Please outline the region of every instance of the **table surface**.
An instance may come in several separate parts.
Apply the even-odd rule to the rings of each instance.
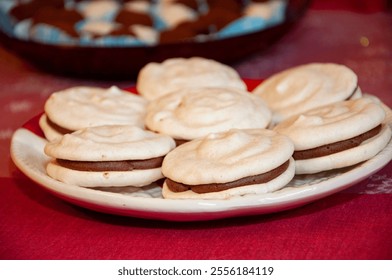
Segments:
[[[109,81],[83,80],[52,75],[36,69],[0,45],[0,102],[1,106],[0,133],[0,242],[0,259],[392,259],[392,172],[392,162],[375,174],[344,191],[295,209],[271,214],[200,222],[167,222],[117,216],[91,211],[65,202],[41,189],[17,169],[10,158],[10,140],[14,131],[25,122],[42,111],[45,100],[54,91],[76,85],[83,85],[131,87],[135,81]],[[313,1],[311,8],[293,30],[272,47],[232,65],[244,78],[260,79],[292,66],[310,62],[333,62],[347,65],[358,74],[359,84],[363,91],[377,96],[392,108],[392,12],[386,9],[383,1]]]

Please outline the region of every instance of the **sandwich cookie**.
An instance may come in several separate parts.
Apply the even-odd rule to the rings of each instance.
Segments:
[[[45,104],[44,110],[45,112],[40,119],[39,124],[46,138],[51,141],[64,134],[69,133],[87,127],[106,125],[128,125],[144,127],[144,120],[146,108],[148,102],[143,98],[137,95],[121,90],[117,87],[113,86],[107,89],[95,87],[89,87],[82,86],[78,87],[74,87],[59,91],[51,94]]]
[[[242,129],[255,128],[267,128],[271,118],[271,113],[264,102],[260,97],[253,95],[246,91],[230,88],[211,88],[191,88],[178,90],[151,102],[147,107],[147,112],[145,122],[147,128],[153,131],[171,136],[179,143],[201,137],[205,136],[210,133],[222,132],[234,128]]]
[[[381,104],[370,98],[361,98],[359,99],[339,102],[314,109],[292,117],[282,122],[275,127],[274,130],[291,138],[294,143],[295,148],[294,157],[296,164],[296,174],[310,174],[354,165],[367,160],[373,157],[383,149],[389,143],[391,136],[391,130],[388,124],[383,123],[386,115],[384,110]]]
[[[273,75],[267,79],[254,89],[253,93],[263,98],[273,113],[272,122],[274,124],[278,123],[289,117],[314,108],[332,103],[361,97],[362,93],[358,85],[358,79],[356,74],[346,66],[332,63],[311,63],[288,69]]]
[[[48,175],[57,180],[68,184],[86,187],[111,187],[132,186],[139,187],[148,185],[162,178],[161,166],[164,156],[175,147],[175,143],[173,139],[168,136],[157,134],[140,128],[135,126],[117,125],[109,125],[86,128],[64,136],[46,144],[44,150],[47,155],[54,159],[48,163],[46,168]]]
[[[295,165],[292,156],[294,149],[293,142],[287,137],[268,129],[249,129],[243,130],[236,129],[225,132],[212,134],[205,137],[193,140],[178,147],[167,154],[162,165],[162,171],[166,178],[163,187],[162,193],[164,198],[177,199],[228,199],[235,196],[242,196],[252,194],[261,194],[275,191],[284,187],[293,178],[295,171]]]
[[[148,100],[152,100],[165,95],[170,92],[184,88],[199,87],[227,87],[245,90],[247,85],[241,79],[236,71],[230,67],[213,60],[199,57],[193,57],[191,58],[171,58],[166,60],[161,63],[151,62],[144,66],[140,71],[136,83],[137,91]]]

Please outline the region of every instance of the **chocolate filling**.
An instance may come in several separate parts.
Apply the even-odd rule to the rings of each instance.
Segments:
[[[90,161],[76,161],[60,159],[57,159],[57,163],[61,166],[70,169],[82,171],[91,171],[95,172],[110,171],[122,171],[143,170],[157,168],[161,167],[164,157],[164,156],[143,160],[134,160],[112,161],[102,161],[98,162]]]
[[[47,123],[51,128],[55,130],[61,134],[66,134],[74,132],[74,131],[64,128],[58,125],[49,119],[48,115],[47,117]]]
[[[60,8],[64,6],[64,1],[62,0],[33,0],[28,2],[26,1],[15,1],[17,5],[16,5],[10,10],[10,14],[18,20],[20,21],[32,17],[43,8],[50,7],[56,8]]]
[[[124,25],[128,27],[134,25],[134,24],[138,24],[146,26],[153,26],[153,20],[149,15],[142,13],[126,10],[121,10],[117,15],[115,19],[115,21]]]
[[[179,146],[190,141],[191,140],[181,139],[174,139],[174,140],[176,144],[176,146]]]
[[[294,151],[293,158],[296,160],[302,160],[320,157],[325,156],[343,151],[352,148],[359,146],[364,141],[373,137],[378,134],[381,130],[382,125],[380,125],[364,133],[352,138],[333,143],[310,149],[298,151]]]
[[[217,183],[194,185],[190,185],[177,182],[167,178],[165,182],[169,189],[174,192],[183,192],[188,190],[192,190],[193,192],[201,194],[202,193],[218,192],[233,188],[250,185],[266,183],[274,179],[286,171],[289,166],[289,161],[286,162],[274,169],[265,173],[257,175],[245,177],[231,182],[223,183]]]
[[[196,20],[191,20],[182,22],[173,28],[165,30],[160,33],[159,42],[164,43],[189,40],[198,35],[210,35],[220,30],[241,16],[241,5],[235,1],[222,0],[216,1],[217,0],[209,2],[209,12],[201,14]]]
[[[79,37],[78,33],[74,26],[79,21],[83,20],[83,16],[75,10],[69,10],[62,7],[43,7],[38,10],[32,17],[33,24],[45,24],[56,27],[66,33],[72,37]]]

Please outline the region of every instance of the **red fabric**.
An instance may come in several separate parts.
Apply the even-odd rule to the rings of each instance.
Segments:
[[[0,149],[0,252],[0,259],[388,259],[392,259],[392,163],[362,182],[344,191],[298,208],[278,213],[205,222],[191,222],[179,223],[147,220],[109,215],[80,208],[53,196],[26,178],[12,163],[9,152],[12,133],[30,119],[42,112],[45,100],[53,91],[77,85],[92,85],[108,87],[114,84],[122,88],[128,88],[134,86],[134,81],[81,80],[57,76],[42,72],[34,68],[8,50],[0,46]],[[310,10],[294,29],[275,45],[262,53],[256,54],[233,65],[242,77],[255,80],[265,78],[276,72],[299,64],[317,61],[342,63],[352,68],[358,75],[360,88],[364,91],[375,95],[392,108],[392,38],[388,32],[392,24],[392,14],[384,11],[384,1],[329,1],[319,0],[313,2]]]
[[[350,193],[340,193],[297,209],[269,215],[204,222],[177,223],[154,221],[107,215],[83,209],[64,202],[43,191],[39,187],[32,184],[21,174],[16,174],[17,180],[5,178],[0,179],[0,185],[9,187],[0,187],[0,196],[2,200],[0,207],[0,257],[10,259],[392,259],[392,216],[392,194],[361,195]],[[17,226],[11,227],[17,221]]]

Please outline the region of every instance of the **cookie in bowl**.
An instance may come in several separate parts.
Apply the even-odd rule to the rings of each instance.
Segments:
[[[99,126],[82,129],[47,143],[44,149],[46,155],[53,159],[46,166],[47,174],[54,179],[68,184],[86,187],[117,187],[130,186],[139,187],[148,185],[162,178],[161,166],[164,156],[175,147],[175,142],[171,137],[163,135],[159,135],[135,126],[117,125]]]
[[[358,99],[338,102],[333,104],[320,107],[292,117],[282,122],[275,127],[274,130],[289,137],[293,141],[295,148],[294,157],[296,164],[296,174],[311,174],[351,166],[367,160],[373,157],[381,151],[389,142],[391,138],[391,130],[388,124],[384,123],[386,114],[383,108],[378,101],[372,98],[363,97]]]
[[[229,88],[206,88],[187,88],[175,91],[155,100],[151,101],[147,107],[145,122],[146,127],[155,132],[170,135],[179,143],[205,136],[210,133],[223,132],[235,128],[239,129],[260,128],[267,128],[271,118],[271,113],[262,99],[244,90]]]
[[[358,77],[351,69],[344,65],[332,63],[310,63],[287,69],[271,76],[254,89],[252,92],[262,98],[267,103],[273,114],[272,123],[276,124],[289,117],[317,107],[330,104],[335,102],[358,98],[362,96],[361,90],[358,85]]]
[[[220,133],[214,133],[202,138],[196,139],[177,147],[166,155],[162,165],[162,171],[166,178],[163,187],[162,194],[165,199],[229,199],[233,197],[254,194],[261,194],[275,191],[281,189],[294,177],[295,167],[292,157],[294,146],[288,137],[267,129],[234,129]]]
[[[200,57],[193,57],[189,58],[171,58],[159,63],[155,62],[151,62],[145,65],[140,71],[137,78],[136,86],[138,93],[148,100],[153,100],[163,96],[173,91],[185,88],[202,87],[226,87],[244,90],[246,89],[246,85],[242,80],[234,68],[214,60]]]
[[[105,125],[132,125],[144,127],[144,120],[146,107],[148,102],[142,97],[120,89],[115,86],[109,88],[105,88],[82,86],[78,86],[55,92],[51,94],[45,103],[44,109],[44,113],[40,119],[39,124],[46,138],[51,141],[62,135],[87,127]]]

